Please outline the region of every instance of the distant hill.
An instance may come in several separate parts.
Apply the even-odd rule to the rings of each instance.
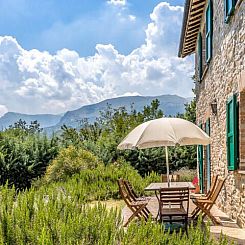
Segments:
[[[160,101],[160,107],[163,111],[166,116],[170,115],[173,116],[179,113],[184,113],[184,104],[190,102],[191,98],[185,98],[175,95],[162,95],[160,96],[128,96],[109,99],[100,102],[95,104],[87,105],[75,110],[66,112],[63,116],[59,115],[45,114],[29,115],[11,112],[6,113],[3,117],[0,118],[0,130],[12,124],[20,119],[25,120],[28,124],[32,121],[36,120],[40,123],[42,128],[46,128],[46,132],[51,133],[51,132],[59,130],[62,125],[66,125],[72,127],[77,127],[82,119],[87,118],[90,122],[94,122],[96,118],[100,115],[100,111],[102,111],[106,109],[109,104],[113,108],[118,108],[124,106],[129,110],[132,104],[137,111],[141,111],[146,105],[150,105],[152,100],[157,99]]]
[[[178,113],[184,113],[184,105],[192,99],[188,98],[188,99],[175,95],[162,95],[160,96],[128,96],[109,99],[103,101],[98,103],[84,106],[76,110],[66,112],[58,124],[54,127],[47,129],[49,131],[55,131],[59,129],[64,124],[68,126],[77,127],[82,119],[87,118],[91,122],[95,121],[96,118],[100,115],[100,111],[105,110],[109,104],[113,108],[118,108],[124,106],[129,110],[132,104],[137,111],[141,111],[146,105],[150,105],[152,100],[157,99],[160,101],[160,107],[163,111],[166,116],[170,115],[174,116]]]
[[[44,128],[53,126],[57,124],[60,120],[62,116],[62,115],[43,114],[31,115],[24,114],[12,112],[8,112],[0,118],[0,130],[10,127],[8,126],[13,124],[21,119],[27,122],[27,124],[30,124],[32,120],[33,121],[37,120],[40,124],[41,128]]]

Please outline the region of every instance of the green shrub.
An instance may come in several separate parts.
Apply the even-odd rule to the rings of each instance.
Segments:
[[[190,227],[188,235],[179,233],[170,234],[164,231],[164,227],[160,224],[150,221],[145,224],[144,222],[134,222],[130,224],[126,231],[122,226],[122,219],[119,210],[107,210],[106,207],[99,204],[93,207],[91,207],[73,195],[69,196],[63,195],[54,188],[45,189],[45,187],[41,188],[37,191],[33,189],[16,194],[14,189],[9,189],[3,186],[0,190],[0,244],[5,244],[9,245],[16,244],[65,244],[85,244],[92,245],[96,244],[107,245],[114,245],[118,244],[127,245],[149,244],[160,245],[216,245],[220,244],[224,245],[229,244],[224,240],[215,241],[211,237],[208,228],[203,228],[200,224],[196,227]]]
[[[31,190],[21,193],[16,196],[14,189],[10,190],[6,188],[1,188],[0,221],[0,244],[76,244],[114,244],[117,237],[121,222],[120,214],[115,211],[107,212],[105,207],[100,205],[92,208],[72,196],[68,197],[63,195],[55,189],[46,190],[43,188],[37,191]]]
[[[222,237],[217,241],[211,236],[210,231],[208,226],[202,225],[200,221],[196,226],[190,226],[188,231],[188,235],[182,232],[174,232],[171,234],[165,230],[163,224],[156,224],[155,222],[149,221],[145,224],[143,221],[140,225],[136,223],[132,223],[128,228],[122,239],[122,244],[139,245],[137,244],[144,245],[152,244],[156,245],[160,245],[164,244],[169,245],[216,245],[220,244],[224,245],[229,243]]]
[[[78,199],[86,201],[101,200],[106,200],[112,198],[116,199],[120,198],[118,190],[118,186],[117,181],[120,178],[124,178],[130,181],[137,192],[142,196],[144,192],[144,189],[149,183],[158,181],[160,179],[159,175],[153,173],[143,178],[139,174],[132,166],[123,162],[122,163],[118,162],[120,163],[110,164],[106,166],[102,164],[97,167],[93,169],[85,169],[71,177],[66,179],[65,181],[47,182],[41,180],[35,182],[34,186],[38,189],[44,186],[48,189],[51,188],[51,189],[55,188],[63,193],[68,196],[76,196]]]
[[[69,177],[82,171],[83,170],[88,169],[92,169],[96,168],[99,164],[99,162],[98,158],[93,155],[92,153],[81,148],[75,148],[74,146],[70,146],[67,148],[65,148],[60,151],[58,155],[51,163],[48,167],[45,176],[46,182],[59,181],[65,180]]]
[[[45,172],[48,165],[51,160],[56,157],[59,149],[58,143],[56,138],[52,138],[50,139],[45,136],[38,133],[34,133],[20,129],[13,128],[0,133],[0,184],[4,185],[4,184],[8,182],[9,186],[15,185],[18,190],[22,190],[26,188],[30,188],[32,181],[38,177],[42,176]]]

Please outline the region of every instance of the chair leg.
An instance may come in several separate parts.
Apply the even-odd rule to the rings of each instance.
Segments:
[[[188,238],[188,216],[186,217],[185,226],[185,231]]]
[[[138,219],[139,218],[143,216],[146,221],[149,217],[149,215],[150,214],[151,214],[149,210],[147,208],[146,206],[141,212],[137,214]],[[138,207],[134,206],[134,207],[131,206],[129,207],[132,212],[133,213],[137,211]],[[150,213],[148,215],[148,212]],[[148,211],[147,213],[147,209]]]
[[[185,230],[187,233],[188,229],[188,217],[189,216],[185,217]]]
[[[197,207],[192,211],[191,216],[194,220],[197,216],[200,210],[201,209]]]
[[[147,207],[146,205],[145,209],[144,207],[141,213],[140,211],[140,215],[143,216],[146,221],[149,219],[150,215],[152,215],[148,208]]]
[[[132,213],[134,213],[138,210],[137,209],[136,207],[130,207],[132,206],[129,207]],[[140,218],[140,214],[138,212],[137,217]]]
[[[136,217],[140,217],[138,218],[142,217],[146,220],[145,221],[149,218],[149,216],[144,209],[139,213],[140,214]]]
[[[221,223],[213,216],[209,210],[205,210],[207,211],[203,213],[202,217],[203,219],[207,216],[210,218],[214,225],[220,225]]]
[[[145,217],[148,219],[150,214],[151,214],[147,207],[145,207],[142,212],[143,212]]]
[[[203,219],[207,216],[210,218],[213,223],[213,224],[217,225],[221,223],[211,214],[210,209],[211,211],[211,205],[208,209],[206,208],[201,205],[199,206],[202,212],[203,212],[202,217]]]
[[[141,206],[134,212],[133,213],[129,218],[125,224],[124,227],[128,227],[127,226],[133,219],[134,218],[137,216],[137,217],[141,217],[139,215],[146,206],[146,204]]]

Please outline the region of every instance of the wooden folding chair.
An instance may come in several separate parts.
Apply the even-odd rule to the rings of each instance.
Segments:
[[[189,200],[189,188],[187,187],[178,187],[174,188],[161,188],[159,191],[159,201],[160,221],[163,222],[168,222],[171,224],[174,222],[180,222],[184,224],[185,226],[186,231],[187,229],[188,222]]]
[[[134,201],[147,201],[149,202],[151,198],[149,197],[143,197],[145,196],[140,197],[137,195],[132,186],[130,182],[126,180],[123,180],[125,186],[131,199]],[[146,206],[143,210],[143,211],[147,217],[150,215],[151,215],[151,213],[147,207]]]
[[[173,182],[179,182],[180,180],[180,175],[176,174],[170,174],[169,177],[170,181]],[[161,182],[167,182],[168,181],[167,176],[166,174],[161,174]]]
[[[210,211],[213,206],[215,203],[219,194],[222,189],[225,182],[226,178],[224,178],[218,177],[217,183],[213,191],[209,196],[210,197],[205,198],[193,199],[193,202],[197,207],[200,211],[196,212],[192,217],[194,219],[196,219],[199,213],[202,213],[202,218],[205,218],[205,216],[208,216],[214,224],[220,224],[220,222],[212,215]]]
[[[130,194],[128,192],[125,186],[123,179],[119,179],[118,181],[119,191],[121,196],[130,210],[132,211],[132,214],[124,225],[125,228],[135,217],[146,219],[144,220],[146,221],[149,217],[149,215],[144,211],[148,203],[148,201],[146,200],[138,201],[134,201]]]
[[[210,198],[214,191],[218,180],[219,175],[214,175],[212,178],[211,185],[209,191],[205,194],[198,194],[192,193],[190,196],[190,197],[192,200],[197,199],[206,199]],[[192,212],[191,216],[196,216],[199,211],[200,211],[200,208],[196,207]]]

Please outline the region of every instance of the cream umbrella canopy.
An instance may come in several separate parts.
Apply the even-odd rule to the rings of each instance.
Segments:
[[[158,118],[160,119],[151,120],[141,124],[131,131],[117,147],[119,149],[143,149],[157,147],[165,147],[166,157],[168,183],[169,185],[169,174],[168,151],[168,146],[185,145],[206,145],[210,144],[210,137],[201,129],[191,122],[180,118]]]

